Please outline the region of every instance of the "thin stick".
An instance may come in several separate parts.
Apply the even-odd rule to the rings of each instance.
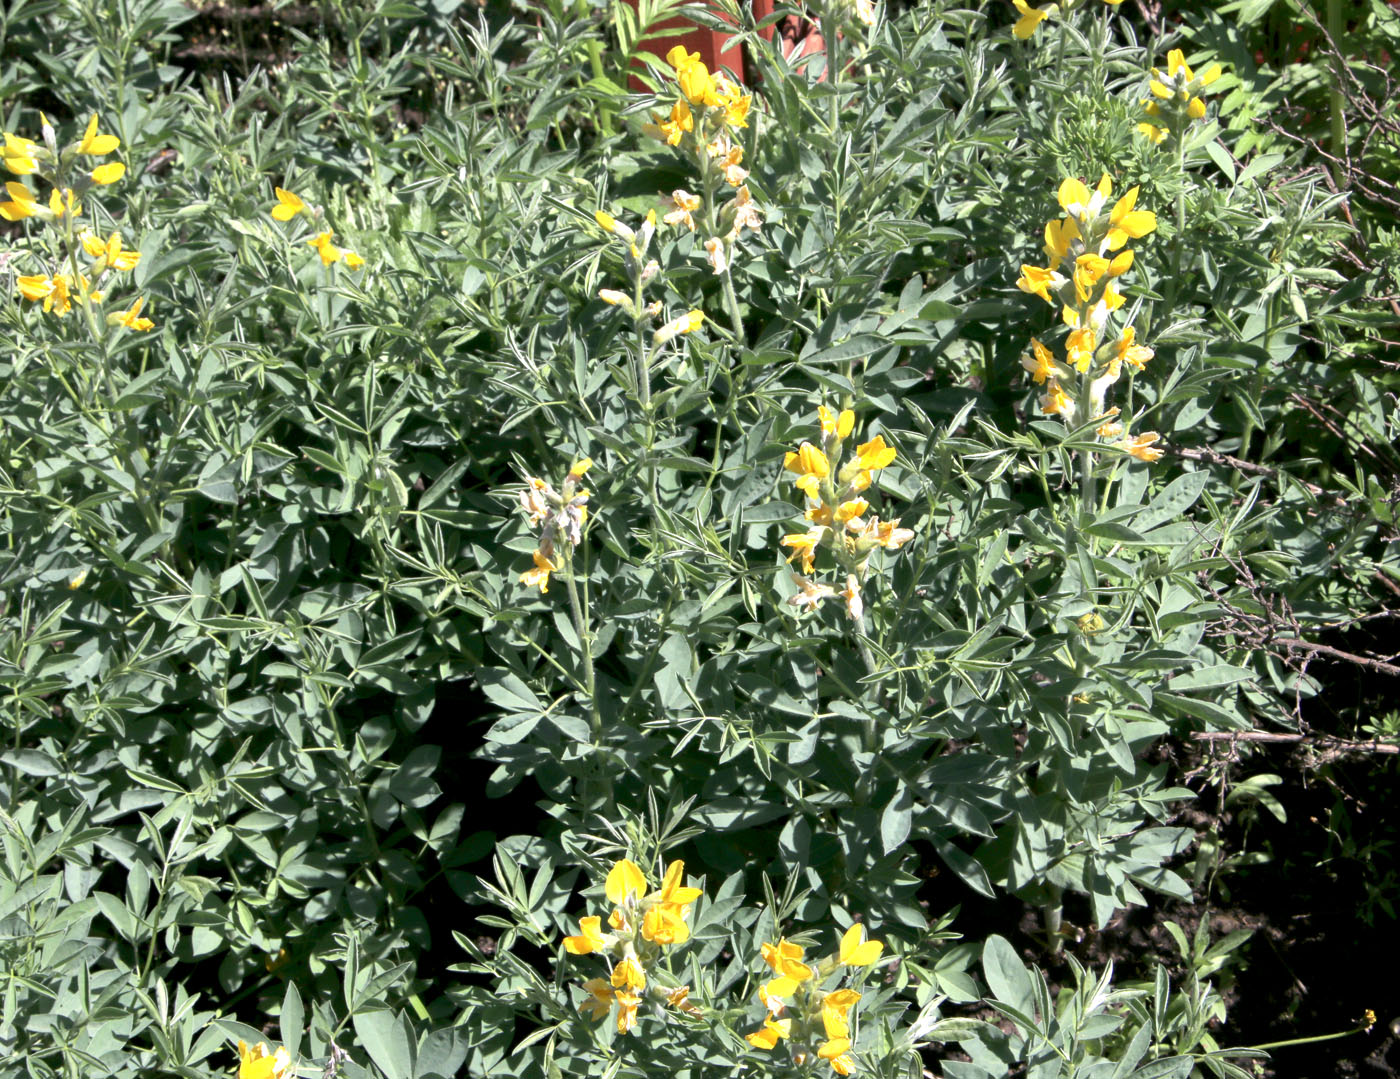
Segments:
[[[1322,735],[1286,734],[1254,731],[1244,732],[1191,732],[1191,741],[1204,742],[1249,742],[1275,744],[1308,744],[1331,750],[1369,752],[1385,755],[1400,755],[1400,745],[1378,741],[1364,742],[1349,741]]]

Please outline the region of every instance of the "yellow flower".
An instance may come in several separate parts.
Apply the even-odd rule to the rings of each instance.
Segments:
[[[350,250],[345,250],[343,253],[345,264],[349,269],[354,270],[361,268],[365,264],[365,260],[355,252]]]
[[[742,168],[743,152],[742,147],[732,143],[727,134],[722,133],[706,148],[715,166],[723,171],[727,183],[736,188],[743,184],[748,175],[748,171]]]
[[[782,1014],[786,1006],[781,998],[792,994],[796,991],[798,984],[792,977],[780,976],[772,979],[759,987],[759,998],[770,1015],[775,1018]]]
[[[1043,10],[1029,5],[1025,0],[1013,0],[1016,10],[1020,13],[1020,17],[1012,28],[1013,35],[1020,40],[1025,40],[1031,37],[1040,22],[1048,18],[1050,14],[1050,9]]]
[[[680,860],[674,860],[669,864],[658,893],[658,901],[676,910],[683,915],[688,906],[703,894],[701,889],[683,885],[684,863]]]
[[[618,1006],[617,1028],[620,1035],[629,1033],[636,1027],[636,1014],[641,998],[631,993],[619,990],[614,996]]]
[[[579,1006],[579,1010],[595,1021],[600,1021],[609,1015],[614,997],[614,993],[608,982],[601,978],[592,978],[583,983],[583,988],[590,994]]]
[[[824,435],[834,435],[839,438],[844,439],[850,435],[853,429],[855,417],[852,410],[846,409],[835,415],[827,406],[818,406],[819,424]]]
[[[1193,119],[1202,119],[1206,114],[1206,108],[1202,99],[1198,97],[1192,97],[1189,102],[1187,110],[1188,115]]]
[[[884,468],[893,463],[896,457],[896,451],[894,447],[886,445],[882,435],[877,435],[873,439],[857,447],[859,466],[862,470],[868,470],[872,471]]]
[[[829,1062],[837,1075],[848,1076],[855,1070],[855,1060],[848,1054],[851,1044],[848,1038],[843,1037],[829,1040],[818,1049],[818,1057]]]
[[[330,265],[342,259],[343,253],[333,242],[333,232],[328,230],[322,232],[315,237],[307,241],[307,245],[315,247],[324,265]]]
[[[99,274],[108,268],[119,271],[129,271],[137,265],[141,257],[139,252],[124,248],[118,232],[113,232],[105,242],[91,232],[83,232],[81,239],[82,245],[89,256],[94,259],[93,271]]]
[[[1170,132],[1166,128],[1157,126],[1147,122],[1142,122],[1137,125],[1137,131],[1148,139],[1155,145],[1159,145],[1166,140]]]
[[[140,312],[144,303],[144,298],[138,296],[129,310],[122,312],[115,313],[109,316],[109,323],[118,324],[135,331],[148,331],[154,327],[153,321],[148,318],[140,317]],[[94,294],[94,299],[98,298],[97,294]]]
[[[776,973],[800,983],[812,977],[813,970],[801,961],[805,950],[797,944],[781,939],[777,944],[764,943],[761,947],[762,958]]]
[[[44,298],[44,308],[46,312],[52,310],[59,316],[66,315],[71,308],[71,297],[68,275],[59,274],[52,278],[50,291]]]
[[[659,123],[659,130],[665,142],[672,146],[678,146],[686,133],[692,131],[694,126],[693,117],[690,107],[684,99],[678,99],[674,104],[668,120]]]
[[[818,493],[821,481],[830,475],[830,465],[827,456],[821,449],[809,442],[803,442],[797,451],[786,453],[784,464],[786,469],[797,474],[798,478],[794,485],[815,501],[820,501]]]
[[[1031,339],[1034,354],[1034,358],[1023,356],[1021,362],[1024,369],[1029,373],[1036,384],[1044,384],[1047,378],[1052,377],[1055,372],[1053,353],[1037,339]]]
[[[1115,204],[1110,216],[1110,228],[1108,234],[1108,249],[1114,251],[1122,247],[1129,238],[1138,239],[1156,230],[1156,217],[1154,212],[1134,209],[1140,187],[1134,186]]]
[[[1047,257],[1057,264],[1067,257],[1071,242],[1080,238],[1081,234],[1078,224],[1072,217],[1048,222],[1044,234],[1045,244],[1044,249]]]
[[[1071,418],[1074,410],[1073,402],[1057,381],[1051,379],[1047,388],[1047,392],[1040,398],[1040,409],[1047,415],[1058,415]]]
[[[751,195],[747,185],[737,187],[735,199],[731,205],[734,214],[733,233],[737,235],[739,230],[746,227],[755,231],[762,226],[762,218],[755,209]]]
[[[1084,326],[1070,332],[1066,342],[1067,361],[1080,372],[1086,372],[1091,365],[1096,344],[1095,334],[1092,326]]]
[[[704,320],[704,313],[697,308],[684,315],[672,320],[661,327],[654,333],[653,343],[658,346],[664,345],[678,336],[694,332],[700,328]]]
[[[1179,49],[1173,49],[1168,52],[1168,75],[1174,78],[1179,71],[1184,72],[1185,80],[1189,82],[1193,76],[1190,67],[1185,63],[1183,50]]]
[[[815,582],[799,574],[793,573],[790,577],[800,590],[786,600],[790,605],[810,611],[816,608],[823,599],[835,596],[835,591],[828,585]]]
[[[1128,364],[1138,370],[1142,370],[1146,363],[1154,357],[1155,353],[1151,348],[1135,344],[1135,329],[1129,325],[1123,332],[1122,336],[1115,346],[1116,355],[1119,362]]]
[[[1125,437],[1118,445],[1125,450],[1133,457],[1148,463],[1153,463],[1161,459],[1164,455],[1164,451],[1152,445],[1159,440],[1160,436],[1157,432],[1145,432],[1138,435]]]
[[[73,190],[68,187],[61,192],[56,187],[51,193],[48,203],[50,212],[57,218],[62,218],[67,213],[73,217],[81,216],[81,206],[76,202]]]
[[[860,538],[863,542],[891,550],[898,550],[901,546],[914,538],[915,534],[911,529],[900,528],[898,518],[883,522],[878,517],[874,517],[861,529]],[[860,522],[852,522],[853,526]]]
[[[37,171],[39,147],[36,142],[5,131],[4,135],[5,141],[3,153],[5,167],[11,172],[17,175],[28,175]]]
[[[295,1073],[287,1049],[282,1045],[272,1054],[265,1043],[260,1042],[250,1048],[245,1041],[239,1040],[238,1047],[240,1062],[238,1079],[282,1079]]]
[[[810,575],[815,569],[815,550],[826,533],[824,528],[817,528],[805,533],[790,534],[781,538],[781,545],[793,547],[793,552],[787,559],[788,564],[800,556],[803,572]]]
[[[0,203],[0,216],[9,221],[17,221],[35,214],[40,208],[34,196],[25,184],[17,182],[6,182],[5,188],[10,200]]]
[[[1084,183],[1077,178],[1067,177],[1062,182],[1057,191],[1057,197],[1061,206],[1070,217],[1081,220],[1087,216],[1093,216],[1089,209],[1093,199]]]
[[[283,222],[289,221],[300,213],[307,211],[307,207],[303,200],[295,194],[276,186],[273,191],[279,203],[271,209],[270,213],[275,220]]]
[[[692,215],[694,211],[700,209],[703,200],[697,195],[693,195],[681,189],[677,189],[663,201],[670,210],[663,217],[665,223],[675,225],[683,224],[691,231],[695,230],[696,224]]]
[[[46,274],[19,276],[16,280],[17,289],[25,299],[36,302],[49,296],[52,290],[52,282]]]
[[[614,966],[611,977],[611,984],[618,989],[643,989],[646,985],[646,976],[635,956],[628,955]]]
[[[85,133],[76,151],[85,155],[102,156],[116,150],[120,145],[120,140],[114,135],[98,133],[98,116],[94,113],[91,117]]]
[[[725,124],[732,128],[747,128],[746,122],[751,103],[751,96],[743,94],[740,88],[721,73],[715,76],[713,96],[705,103],[723,107],[725,115]]]
[[[868,966],[877,961],[884,948],[883,942],[872,940],[864,941],[865,931],[863,925],[856,923],[847,930],[841,939],[839,951],[839,959],[842,964],[852,966]]]
[[[841,503],[834,512],[834,522],[838,524],[844,524],[858,518],[862,517],[869,507],[869,503],[860,497]]]
[[[730,260],[724,239],[713,237],[704,242],[707,259],[715,275],[721,275],[729,268]]]
[[[618,290],[608,289],[600,289],[599,294],[599,298],[610,305],[623,306],[630,309],[632,306],[632,300],[628,295]]]
[[[629,896],[641,897],[646,891],[646,880],[642,871],[634,862],[623,858],[614,864],[605,881],[605,895],[612,904],[623,904]]]
[[[533,554],[534,567],[524,572],[520,579],[522,583],[528,586],[538,586],[542,595],[548,592],[549,575],[559,568],[548,558],[537,549]]]
[[[851,1046],[849,1038],[843,1036],[830,1039],[819,1048],[818,1056],[822,1059],[830,1062],[847,1053]]]
[[[863,600],[858,580],[854,574],[848,574],[846,580],[846,587],[838,593],[845,601],[848,616],[851,621],[859,623],[863,616]]]
[[[845,1020],[851,1007],[861,999],[861,994],[852,989],[844,988],[827,994],[823,999],[821,1005],[824,1016],[828,1010],[836,1014],[841,1018]]]
[[[607,946],[607,939],[601,931],[601,920],[598,916],[584,917],[579,920],[580,933],[576,936],[566,936],[563,941],[566,951],[575,955],[585,955],[602,949]]]
[[[644,939],[662,945],[667,945],[684,943],[689,937],[690,933],[682,915],[673,907],[663,904],[657,904],[648,909],[643,918],[642,935]]]
[[[689,985],[682,985],[670,991],[666,996],[667,1005],[692,1014],[700,1014],[700,1009],[688,1003]]]
[[[98,166],[91,172],[90,176],[93,182],[99,185],[109,185],[116,182],[122,178],[126,170],[126,166],[120,162],[113,162]]]
[[[1028,294],[1038,295],[1048,303],[1055,303],[1049,293],[1050,288],[1058,289],[1064,282],[1063,276],[1053,269],[1023,264],[1021,277],[1016,281],[1017,287]],[[1055,257],[1063,257],[1062,253]]]
[[[677,73],[678,83],[681,91],[691,104],[710,104],[715,95],[715,85],[714,80],[707,67],[701,62],[697,60],[679,69]]]
[[[776,1020],[772,1018],[765,1020],[763,1028],[745,1035],[746,1040],[757,1049],[772,1050],[780,1039],[789,1038],[792,1020],[788,1019]]]

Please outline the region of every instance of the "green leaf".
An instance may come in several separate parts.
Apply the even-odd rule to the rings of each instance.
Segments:
[[[1170,678],[1166,684],[1171,691],[1178,693],[1191,690],[1216,689],[1255,679],[1254,672],[1247,669],[1226,664],[1219,664],[1184,672]]]
[[[1147,532],[1158,525],[1181,518],[1197,500],[1209,480],[1209,474],[1203,470],[1183,474],[1177,477],[1142,510],[1132,518],[1133,527],[1139,532]]]
[[[910,791],[904,784],[900,784],[895,795],[886,806],[881,815],[880,831],[884,852],[889,854],[901,847],[908,838],[912,827],[913,803]]]
[[[299,1056],[304,1029],[304,1012],[303,1003],[294,981],[289,979],[286,988],[279,1017],[279,1032],[281,1040],[294,1060]]]
[[[994,999],[1023,1013],[1029,1012],[1033,1007],[1034,993],[1030,974],[1019,958],[1011,944],[1001,936],[993,935],[984,944],[982,954],[983,976]]]
[[[357,1036],[376,1066],[390,1079],[415,1079],[415,1053],[416,1041],[407,1021],[403,1016],[382,1009],[355,1013],[352,1021]]]

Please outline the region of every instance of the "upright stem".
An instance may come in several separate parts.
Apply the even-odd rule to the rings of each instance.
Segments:
[[[1062,928],[1063,918],[1063,889],[1056,885],[1047,885],[1048,897],[1042,909],[1043,924],[1047,939],[1047,949],[1050,955],[1055,956],[1059,955],[1063,946]]]
[[[1175,234],[1173,238],[1173,271],[1168,294],[1169,299],[1168,308],[1173,305],[1179,288],[1186,221],[1186,211],[1185,202],[1186,196],[1185,137],[1186,130],[1182,129],[1175,134],[1175,162],[1178,179],[1178,186],[1175,198]]]
[[[1341,0],[1326,0],[1326,29],[1334,50],[1333,63],[1333,78],[1329,93],[1329,104],[1332,154],[1339,161],[1345,161],[1347,155],[1346,138],[1346,128],[1342,87],[1345,59],[1342,55],[1340,44],[1343,33],[1342,4]],[[1335,180],[1340,187],[1345,175],[1344,170],[1338,170]]]
[[[826,77],[832,92],[830,98],[830,128],[833,133],[839,129],[840,105],[840,95],[837,90],[841,70],[839,53],[840,43],[839,27],[833,18],[824,15],[820,22],[826,54]]]
[[[1096,511],[1096,479],[1094,471],[1094,450],[1087,447],[1078,451],[1079,461],[1080,509],[1081,517],[1090,517]],[[1094,403],[1092,399],[1092,366],[1081,373],[1075,421],[1080,422],[1094,416]],[[1089,311],[1086,305],[1081,305],[1079,326],[1089,326]]]
[[[609,811],[615,806],[612,776],[605,770],[601,757],[603,745],[603,730],[596,689],[596,675],[591,651],[592,637],[587,628],[575,574],[575,551],[570,545],[566,559],[566,583],[574,628],[579,641],[584,668],[585,688],[589,698],[590,720],[590,739],[594,759],[592,763],[598,776],[605,806]]]
[[[574,627],[580,643],[585,677],[585,688],[589,697],[590,715],[590,728],[595,746],[601,741],[602,723],[597,701],[595,672],[591,651],[591,638],[584,619],[574,569],[574,551],[570,546],[566,561],[566,583]]]

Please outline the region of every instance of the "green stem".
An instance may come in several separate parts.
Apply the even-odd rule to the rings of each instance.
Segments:
[[[723,295],[736,339],[736,347],[741,348],[746,345],[746,332],[740,314],[736,295],[733,285],[729,267],[727,265],[722,276]]]
[[[1186,216],[1186,186],[1185,145],[1184,140],[1187,129],[1183,128],[1175,133],[1175,163],[1178,180],[1178,185],[1175,197],[1175,231],[1172,258],[1173,271],[1167,294],[1167,310],[1174,306],[1180,279]]]
[[[1348,1030],[1331,1034],[1285,1040],[1246,1047],[1250,1049],[1263,1050],[1335,1040],[1365,1032],[1369,1027],[1364,1024]]]
[[[1326,0],[1326,28],[1334,49],[1332,85],[1329,90],[1329,103],[1332,155],[1340,161],[1345,160],[1347,155],[1344,98],[1342,90],[1345,60],[1341,53],[1340,44],[1343,33],[1342,4],[1341,0]],[[1338,170],[1334,178],[1340,187],[1345,175],[1344,171]]]
[[[1047,940],[1047,948],[1050,955],[1055,956],[1059,955],[1063,947],[1062,925],[1063,921],[1063,889],[1056,885],[1047,885],[1048,898],[1042,909],[1043,924]]]
[[[1078,451],[1079,461],[1080,509],[1081,518],[1091,518],[1096,510],[1096,478],[1094,468],[1094,451],[1087,447]],[[1080,421],[1092,417],[1093,403],[1091,399],[1092,369],[1080,373],[1080,384],[1076,419]],[[1081,325],[1087,325],[1087,311],[1081,311]]]
[[[579,641],[584,670],[585,686],[589,698],[590,720],[590,740],[594,758],[592,764],[599,779],[605,811],[611,812],[616,806],[612,778],[607,771],[601,758],[603,746],[603,729],[596,689],[596,676],[591,649],[592,638],[588,631],[575,573],[575,550],[569,545],[565,562],[565,578],[574,628]]]
[[[840,113],[840,95],[837,89],[840,73],[839,43],[840,45],[839,27],[831,17],[824,15],[820,22],[826,53],[826,77],[831,90],[830,103],[830,128],[833,134],[838,130]]]

